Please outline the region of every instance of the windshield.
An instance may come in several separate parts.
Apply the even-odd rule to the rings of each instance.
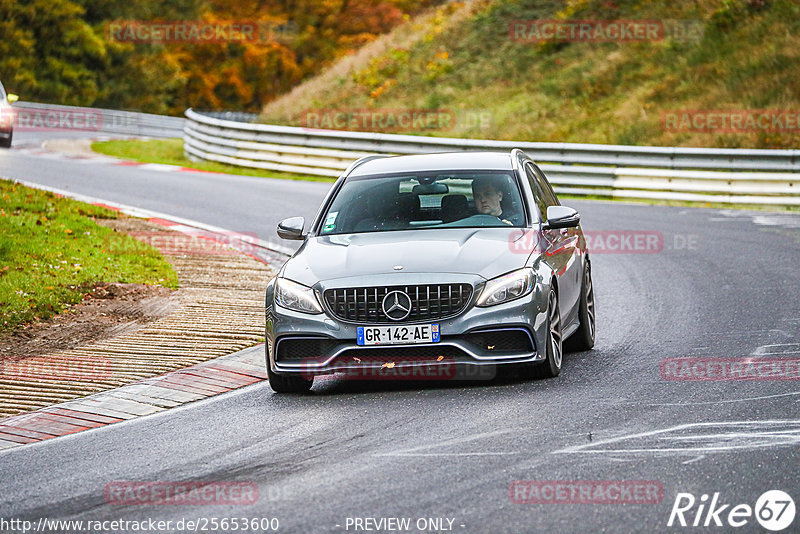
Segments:
[[[501,227],[524,226],[525,220],[519,189],[511,171],[482,171],[478,173],[449,173],[354,177],[347,180],[338,193],[324,217],[320,235],[457,227]]]

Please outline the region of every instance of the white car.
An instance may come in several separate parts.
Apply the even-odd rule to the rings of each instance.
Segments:
[[[0,84],[0,147],[8,148],[11,146],[13,134],[13,127],[15,120],[15,114],[14,110],[10,104],[18,100],[18,96],[14,94],[6,94],[5,90],[1,82]]]

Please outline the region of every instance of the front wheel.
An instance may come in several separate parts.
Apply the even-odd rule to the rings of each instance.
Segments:
[[[285,374],[281,374],[273,372],[268,357],[266,362],[268,382],[273,391],[277,393],[304,393],[309,391],[313,385],[314,377],[305,378],[302,376],[298,376]]]
[[[13,131],[8,133],[8,138],[4,140],[0,140],[0,147],[6,148],[10,148],[12,144]]]
[[[557,377],[560,373],[562,365],[563,348],[562,343],[561,319],[558,304],[558,297],[554,288],[551,286],[548,299],[548,332],[546,344],[546,360],[535,366],[532,370],[535,378],[552,378]]]
[[[592,349],[595,343],[595,301],[590,266],[588,261],[584,268],[583,278],[579,306],[579,327],[564,343],[565,350],[572,352],[586,351]]]

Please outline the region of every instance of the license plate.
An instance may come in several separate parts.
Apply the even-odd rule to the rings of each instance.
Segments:
[[[422,325],[399,325],[377,326],[357,327],[357,344],[362,346],[373,345],[412,344],[435,343],[440,342],[439,324],[424,324]]]

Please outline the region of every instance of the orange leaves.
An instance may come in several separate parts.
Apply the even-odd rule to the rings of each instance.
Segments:
[[[370,98],[376,99],[387,90],[392,86],[396,84],[396,79],[391,78],[386,80],[377,88],[370,92]]]
[[[269,101],[292,88],[304,78],[319,71],[333,59],[374,40],[378,36],[403,23],[408,14],[416,13],[432,4],[431,0],[327,0],[305,3],[247,0],[210,0],[207,9],[196,18],[211,23],[223,23],[235,21],[253,21],[259,25],[259,38],[253,41],[207,44],[176,43],[165,52],[178,61],[185,80],[174,109],[178,113],[188,106],[210,109],[237,109],[258,111]],[[395,81],[381,72],[379,78],[365,84],[372,97],[377,98],[386,92]]]
[[[429,81],[433,81],[452,70],[452,64],[449,58],[449,53],[445,50],[440,50],[435,53],[433,60],[429,61],[426,67],[425,79]]]

